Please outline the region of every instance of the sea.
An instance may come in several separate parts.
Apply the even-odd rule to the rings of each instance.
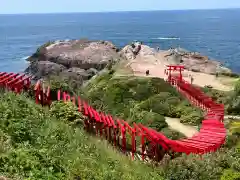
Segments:
[[[96,40],[107,40],[111,41],[119,47],[121,47],[135,40],[141,41],[146,44],[154,48],[167,49],[171,47],[179,47],[192,51],[196,51],[208,56],[213,59],[221,61],[226,66],[230,68],[235,72],[240,73],[240,9],[225,9],[220,10],[186,10],[164,11],[125,12],[93,13],[76,13],[54,14],[30,14],[0,15],[0,72],[22,72],[29,65],[25,59],[33,53],[42,44],[50,40],[58,40],[86,38]]]

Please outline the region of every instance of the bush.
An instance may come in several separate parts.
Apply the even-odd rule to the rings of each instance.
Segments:
[[[239,74],[231,72],[222,72],[218,74],[220,75],[227,76],[237,78],[239,77]]]
[[[50,76],[49,78],[45,80],[45,82],[46,86],[50,86],[51,88],[51,99],[53,100],[57,100],[57,94],[58,90],[61,90],[62,92],[66,92],[70,94],[70,95],[74,95],[79,94],[80,90],[76,91],[76,89],[78,89],[76,84],[72,81],[68,79],[67,81],[65,78],[65,80],[59,77],[55,76]],[[77,86],[80,87],[79,85]],[[82,83],[78,83],[80,84]]]
[[[205,87],[206,88],[201,88],[203,91],[204,92],[209,96],[215,101],[219,103],[227,105],[231,92],[225,92],[214,89],[207,88]]]
[[[45,52],[46,48],[47,47],[51,45],[52,44],[54,44],[54,41],[49,41],[39,47],[36,52],[35,52],[33,56],[37,57]]]
[[[168,164],[164,166],[162,170],[162,174],[165,178],[167,180],[206,180],[206,179],[213,180],[219,180],[223,174],[224,169],[231,169],[237,172],[240,170],[240,158],[238,153],[233,149],[231,150],[227,150],[225,151],[223,150],[219,152],[203,155],[201,160],[201,156],[190,155],[188,156],[184,155],[181,157],[174,159]]]
[[[158,114],[154,112],[142,111],[136,114],[134,115],[136,116],[132,116],[135,120],[134,122],[143,124],[144,125],[148,126],[158,131],[159,131],[163,128],[167,126],[167,123],[165,122],[165,118],[159,114]]]
[[[240,80],[238,80],[235,85],[234,87],[234,91],[230,94],[227,102],[228,104],[227,108],[227,112],[230,114],[235,114],[235,115],[239,114],[240,108]]]
[[[230,123],[229,126],[229,132],[226,140],[225,147],[229,148],[234,147],[239,144],[240,144],[240,122],[236,121],[234,121]]]
[[[175,140],[177,140],[182,139],[187,137],[185,135],[181,133],[171,129],[168,127],[163,129],[162,129],[161,133],[162,133],[167,137],[170,139]]]
[[[240,140],[239,141],[240,137],[240,136],[236,134],[229,134],[231,135],[227,135],[225,145],[224,143],[224,147],[229,148],[236,146],[237,144]]]
[[[221,180],[239,180],[240,178],[240,172],[233,171],[232,169],[226,169],[228,170],[224,170],[224,172],[222,176],[221,175]]]
[[[233,134],[240,136],[240,122],[236,121],[233,121],[230,125],[230,132]]]
[[[202,112],[198,111],[194,111],[194,110],[190,112],[188,113],[190,114],[185,114],[180,117],[180,122],[183,123],[191,125],[196,125],[201,124],[201,122],[204,118]]]
[[[2,129],[2,132],[10,136],[13,143],[34,143],[37,136],[32,130],[36,130],[37,127],[42,125],[41,124],[44,117],[43,115],[42,117],[42,112],[43,110],[38,107],[34,108],[34,106],[32,106],[34,102],[26,103],[25,98],[27,97],[23,95],[22,98],[16,98],[15,94],[10,93],[5,97],[1,95],[0,98],[1,103],[0,104],[0,119],[1,117],[0,129]],[[40,119],[36,119],[36,116],[39,114]]]
[[[232,97],[232,99],[229,103],[228,107],[227,108],[227,112],[230,114],[238,115],[240,111],[240,96],[234,96],[236,97]]]
[[[53,102],[50,108],[50,113],[52,113],[57,119],[62,120],[66,122],[72,122],[74,124],[83,124],[83,123],[86,118],[83,114],[79,112],[77,107],[71,102],[64,103],[63,101],[56,101],[54,102]]]

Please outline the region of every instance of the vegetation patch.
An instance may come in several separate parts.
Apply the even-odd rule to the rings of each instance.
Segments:
[[[83,90],[86,97],[94,107],[102,111],[113,114],[113,115],[124,119],[131,123],[134,122],[138,122],[151,127],[159,131],[163,128],[167,126],[164,116],[175,118],[180,118],[182,122],[195,125],[200,123],[203,118],[203,115],[201,110],[192,106],[171,86],[162,79],[157,78],[139,77],[115,77],[113,74],[105,73],[91,81]]]
[[[221,103],[225,105],[225,114],[234,115],[240,115],[240,80],[237,80],[234,86],[234,90],[232,91],[227,92],[223,92],[218,90],[207,88],[202,88],[203,91],[208,95],[213,98],[216,102]]]
[[[74,107],[70,104],[63,106],[67,109],[62,109],[62,102],[53,105],[50,111],[37,105],[32,101],[28,99],[23,95],[19,96],[11,93],[0,94],[0,116],[1,120],[0,127],[0,174],[12,179],[65,179],[81,179],[86,180],[93,179],[98,180],[113,179],[117,180],[124,179],[130,180],[141,179],[162,179],[158,172],[160,170],[151,168],[139,162],[133,161],[118,153],[114,152],[114,150],[103,141],[100,141],[87,135],[81,128],[72,128],[67,122],[72,122],[74,118],[81,118],[83,115],[76,115]]]

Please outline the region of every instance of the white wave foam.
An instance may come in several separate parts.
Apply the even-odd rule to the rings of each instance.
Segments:
[[[24,56],[26,57],[22,57],[21,60],[26,60],[31,56]]]
[[[180,40],[180,38],[178,37],[158,37],[156,38],[152,38],[152,39],[165,40]]]

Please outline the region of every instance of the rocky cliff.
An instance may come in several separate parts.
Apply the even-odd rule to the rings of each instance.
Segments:
[[[48,77],[54,75],[61,77],[68,78],[81,82],[90,78],[106,66],[109,62],[113,62],[117,61],[121,58],[118,52],[118,48],[110,42],[106,41],[91,41],[83,39],[81,40],[70,40],[50,42],[47,43],[38,48],[37,51],[27,60],[31,62],[29,66],[25,71],[28,73],[33,75],[36,80]]]
[[[170,49],[165,56],[165,60],[169,62],[171,64],[179,64],[185,66],[185,69],[196,72],[200,72],[208,74],[214,74],[218,73],[223,74],[228,74],[230,75],[232,73],[231,70],[225,67],[218,61],[210,59],[208,56],[201,55],[200,53],[196,52],[191,52],[184,50],[186,49],[179,48],[175,48],[177,49]]]

